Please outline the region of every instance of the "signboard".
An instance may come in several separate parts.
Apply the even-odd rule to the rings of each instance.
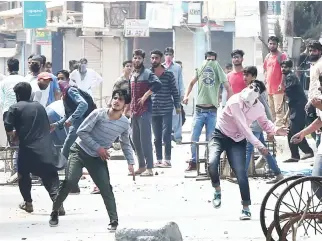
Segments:
[[[36,44],[39,45],[51,45],[52,37],[51,32],[49,31],[36,31]]]
[[[23,28],[28,29],[45,28],[47,24],[47,13],[46,2],[44,1],[23,1]]]
[[[124,36],[127,37],[149,37],[149,21],[145,19],[125,19],[124,24]]]
[[[201,10],[201,3],[189,3],[188,18],[188,24],[201,24],[202,11]]]

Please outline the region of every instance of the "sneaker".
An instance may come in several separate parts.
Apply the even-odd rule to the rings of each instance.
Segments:
[[[251,220],[251,214],[249,210],[244,210],[243,208],[242,213],[240,217],[240,220]]]
[[[221,207],[221,192],[217,193],[219,192],[215,192],[214,195],[214,197],[212,201],[213,207],[217,209]]]
[[[91,193],[92,194],[100,194],[100,191],[98,187],[96,185]]]
[[[29,213],[31,213],[35,210],[33,210],[33,206],[31,202],[22,202],[24,203],[19,204],[19,208]]]
[[[142,177],[150,177],[154,176],[153,171],[152,169],[147,169],[147,170],[139,175]]]
[[[278,182],[283,179],[284,179],[284,176],[281,174],[277,175],[273,180],[266,182],[266,184],[274,184]]]
[[[58,213],[59,214],[57,211],[53,211],[50,216],[50,218],[49,223],[50,227],[57,227],[59,223]]]
[[[196,163],[190,161],[189,164],[188,168],[184,171],[186,172],[194,171],[198,168],[196,168]]]
[[[65,216],[66,214],[65,210],[64,209],[63,205],[62,205],[59,210],[58,213],[59,216]]]
[[[108,230],[112,232],[115,231],[116,231],[116,230],[118,226],[118,221],[112,221],[108,226]]]

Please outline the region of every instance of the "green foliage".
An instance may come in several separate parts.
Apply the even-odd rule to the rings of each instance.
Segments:
[[[315,39],[319,39],[321,34],[322,28],[322,1],[300,1],[295,3],[294,20],[294,31],[295,35],[303,38],[304,39],[310,38]]]
[[[279,20],[277,20],[274,26],[274,32],[275,36],[279,38],[280,42],[280,48],[284,47],[283,46],[283,36]]]

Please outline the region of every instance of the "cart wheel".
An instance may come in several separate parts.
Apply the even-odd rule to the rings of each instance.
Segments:
[[[281,238],[283,233],[282,231],[283,227],[289,226],[287,224],[297,217],[298,218],[297,223],[302,216],[307,206],[307,201],[310,197],[311,200],[309,208],[307,212],[308,215],[322,215],[322,177],[304,177],[296,180],[287,187],[285,189],[281,194],[276,203],[274,214],[275,227],[277,232]],[[309,219],[309,217],[306,219],[304,219],[297,232],[298,239],[299,241],[300,237],[312,235],[322,234],[322,224],[320,224],[321,219],[317,218]],[[289,228],[284,236],[285,238],[289,237],[288,240],[292,240],[291,233],[293,229]]]
[[[286,178],[273,185],[266,194],[263,199],[260,211],[260,221],[262,229],[263,232],[266,237],[267,235],[268,228],[274,220],[274,210],[276,202],[281,192],[291,183],[295,180],[296,180],[302,177],[303,176],[293,176]],[[273,235],[272,233],[272,237],[271,241],[273,241],[278,240],[278,235]]]

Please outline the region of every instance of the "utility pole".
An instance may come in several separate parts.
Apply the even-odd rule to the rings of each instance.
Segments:
[[[210,51],[212,50],[212,44],[211,29],[209,15],[209,7],[208,2],[204,2],[205,5],[206,3],[207,15],[206,24],[207,30],[206,34],[207,40],[207,50]]]
[[[37,46],[36,39],[36,29],[31,29],[31,53],[37,55],[39,55],[41,51],[41,48],[38,44]]]
[[[262,58],[264,62],[266,56],[268,53],[267,41],[269,36],[268,23],[268,2],[266,1],[259,1],[260,20],[261,33],[262,49]]]
[[[284,4],[284,27],[282,30],[283,36],[283,51],[286,52],[288,51],[288,41],[289,37],[293,37],[294,35],[294,17],[295,1],[285,1]]]
[[[134,1],[134,19],[139,19],[140,17],[140,3],[138,1]],[[139,39],[138,37],[134,37],[133,40],[133,52],[134,50],[139,48]]]

